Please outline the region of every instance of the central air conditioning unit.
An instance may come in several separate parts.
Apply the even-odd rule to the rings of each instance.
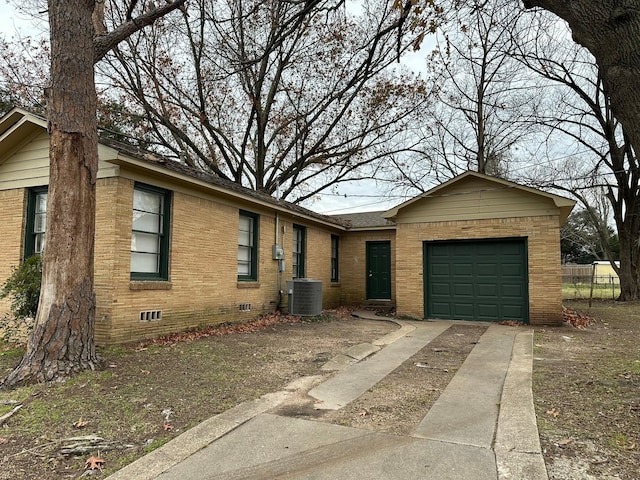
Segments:
[[[288,301],[288,306],[289,314],[303,316],[312,316],[319,315],[322,311],[322,283],[320,280],[306,279],[295,279],[292,281],[287,281]]]

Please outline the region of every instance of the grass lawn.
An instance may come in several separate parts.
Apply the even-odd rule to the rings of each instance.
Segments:
[[[576,284],[566,283],[562,283],[562,295],[563,299],[573,300],[578,299],[586,299],[590,298],[591,292],[591,287],[589,284],[581,283]],[[616,299],[620,292],[619,284],[607,284],[603,283],[601,284],[594,284],[592,298],[601,299]]]

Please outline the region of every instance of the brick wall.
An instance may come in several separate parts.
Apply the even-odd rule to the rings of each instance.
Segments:
[[[279,220],[279,228],[284,227],[287,233],[281,242],[285,252],[286,271],[278,275],[278,262],[272,258],[272,246],[275,242],[276,220],[272,212],[246,206],[242,207],[259,215],[258,282],[237,282],[237,252],[239,207],[218,200],[212,197],[197,196],[177,191],[173,193],[170,250],[170,282],[130,282],[130,254],[133,181],[122,178],[113,178],[99,185],[98,203],[99,207],[96,247],[96,290],[98,301],[96,328],[96,340],[98,344],[123,343],[142,338],[149,338],[198,326],[252,319],[263,313],[275,311],[279,301],[279,289],[283,291],[286,304],[286,280],[291,278],[291,241],[292,221]],[[307,276],[323,281],[325,307],[339,304],[339,295],[330,283],[330,231],[311,226],[307,226]],[[162,310],[162,318],[158,321],[140,321],[140,312]],[[241,310],[241,304],[251,304],[250,310]]]
[[[284,247],[286,270],[278,274],[278,261],[272,260],[271,249],[276,240],[276,221],[273,212],[245,207],[260,215],[258,282],[238,282],[236,260],[239,207],[212,197],[173,192],[169,282],[130,282],[130,254],[133,181],[122,177],[99,179],[97,187],[95,286],[97,297],[96,322],[96,340],[98,344],[122,343],[207,324],[250,319],[275,309],[280,301],[279,290],[283,291],[282,305],[286,305],[286,280],[291,279],[293,218],[280,218],[278,242]],[[422,318],[424,310],[422,244],[431,240],[527,237],[528,247],[530,321],[534,324],[552,324],[561,322],[560,242],[557,216],[408,224],[398,224],[397,231],[389,230],[345,233],[307,223],[306,277],[323,281],[323,307],[362,303],[366,300],[366,241],[390,240],[392,254],[392,298],[396,301],[398,313]],[[0,282],[4,281],[21,258],[25,201],[25,189],[0,191],[0,245]],[[340,234],[340,282],[330,282],[331,233]],[[140,321],[140,311],[162,310],[162,319],[158,321]],[[7,300],[0,302],[0,315],[9,312]],[[240,309],[240,304],[250,304],[252,309],[245,311]]]
[[[557,324],[561,323],[562,301],[560,255],[559,220],[557,216],[532,217],[446,222],[399,224],[397,231],[396,270],[398,289],[396,296],[397,313],[422,318],[424,314],[423,242],[434,240],[471,239],[526,237],[528,246],[529,316],[531,324]]]
[[[117,177],[98,179],[96,187],[96,226],[94,260],[94,289],[96,293],[96,323],[95,336],[100,339],[108,337],[108,332],[110,313],[113,302],[115,288],[116,260],[114,240],[117,228],[116,221],[120,195],[118,188],[120,181]]]
[[[12,267],[18,267],[22,258],[22,252],[23,246],[22,242],[24,227],[24,217],[26,210],[24,189],[13,189],[9,190],[0,191],[0,284],[4,283],[11,273]],[[9,307],[10,303],[9,299],[0,300],[0,318],[10,312]]]
[[[340,305],[340,286],[341,282],[332,284],[331,279],[331,232],[323,229],[307,227],[306,272],[306,277],[312,279],[321,280],[323,288],[323,308],[334,308]],[[341,243],[344,236],[340,239]],[[288,278],[292,278],[290,274]]]
[[[109,280],[96,285],[99,305],[111,303],[110,308],[100,312],[96,325],[96,339],[98,343],[122,343],[141,338],[147,338],[203,325],[254,317],[261,312],[274,309],[270,303],[274,295],[274,285],[260,283],[237,283],[237,250],[238,209],[206,199],[177,192],[173,193],[171,214],[169,282],[130,282],[130,251],[133,195],[133,181],[119,177],[104,195],[111,198],[110,214],[99,215],[106,220],[108,229],[114,234],[110,239],[110,250],[105,242],[105,256],[99,257],[108,264],[96,263],[96,276]],[[140,321],[140,312],[162,310],[161,320]],[[260,248],[264,249],[265,223],[261,217],[260,228]],[[251,303],[251,311],[240,312],[239,303]],[[261,257],[258,270],[262,276],[265,266]]]
[[[346,305],[359,304],[366,302],[366,241],[391,241],[391,273],[392,301],[396,296],[396,251],[395,230],[380,230],[382,231],[350,232],[341,238],[340,265],[341,303]]]

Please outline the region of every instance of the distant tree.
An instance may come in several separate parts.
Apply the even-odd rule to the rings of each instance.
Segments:
[[[602,83],[602,90],[613,117],[620,122],[619,130],[625,143],[613,151],[610,161],[614,175],[626,174],[617,180],[618,188],[611,191],[611,196],[622,200],[619,209],[613,211],[618,227],[620,247],[620,264],[621,300],[636,300],[640,299],[640,209],[640,196],[637,191],[640,180],[640,170],[635,156],[640,149],[640,38],[637,33],[640,28],[640,19],[637,2],[625,2],[593,0],[522,0],[526,8],[542,8],[556,15],[567,23],[571,31],[573,40],[587,49],[593,56],[598,67],[598,77]]]
[[[420,121],[412,128],[407,150],[388,157],[389,162],[383,173],[384,180],[395,193],[400,189],[408,196],[414,195],[467,170],[473,170],[498,177],[514,179],[509,171],[518,163],[528,159],[522,153],[531,137],[539,130],[533,121],[536,110],[543,97],[538,93],[536,77],[524,69],[512,56],[521,37],[526,36],[528,25],[522,18],[523,14],[521,7],[509,0],[467,1],[453,0],[446,5],[446,20],[438,25],[436,46],[426,60],[426,65],[432,87],[427,108],[422,109]]]
[[[583,208],[572,213],[561,229],[561,251],[563,263],[590,264],[595,261],[612,260],[618,260],[617,243],[617,236],[611,227],[606,226],[606,220],[599,218],[595,212]],[[603,244],[602,237],[600,233],[600,229],[605,229],[608,236],[607,243]],[[594,213],[596,217],[594,222]]]
[[[109,96],[98,97],[97,115],[97,119],[99,130],[99,135],[101,139],[110,139],[122,143],[128,144],[144,150],[151,150],[155,145],[155,141],[148,131],[146,118],[128,109],[126,101],[112,98]]]
[[[0,116],[4,115],[10,111],[15,106],[16,102],[12,95],[8,90],[4,89],[0,89]]]
[[[640,150],[640,38],[637,33],[640,29],[640,18],[637,1],[623,2],[609,0],[522,0],[525,8],[542,8],[564,20],[571,30],[573,40],[588,50],[594,58],[599,70],[599,75],[614,116],[620,121],[634,151]]]
[[[507,177],[514,151],[532,132],[530,119],[538,102],[531,75],[527,75],[512,57],[522,29],[527,28],[521,23],[522,10],[510,0],[487,0],[468,2],[453,2],[455,8],[448,12],[448,21],[443,24],[438,44],[431,58],[430,67],[435,70],[434,110],[430,114],[435,118],[430,133],[434,136],[429,140],[431,156],[443,170],[455,175],[467,169],[500,177]]]
[[[0,79],[4,86],[2,90],[2,97],[8,100],[7,105],[25,108],[35,113],[44,115],[45,91],[49,84],[49,74],[42,66],[50,63],[50,53],[49,42],[43,39],[39,40],[29,37],[21,36],[7,40],[0,37]],[[45,5],[40,6],[46,9]]]

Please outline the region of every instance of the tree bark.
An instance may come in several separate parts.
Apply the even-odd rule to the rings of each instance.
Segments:
[[[48,0],[51,46],[51,85],[47,92],[47,108],[50,149],[50,169],[42,285],[34,329],[28,342],[26,353],[14,371],[0,384],[0,388],[10,388],[26,381],[50,381],[78,371],[95,368],[99,364],[94,341],[95,309],[94,278],[94,253],[96,186],[98,165],[97,98],[95,89],[94,64],[120,41],[168,13],[184,6],[185,0],[168,1],[161,6],[127,21],[108,34],[101,30],[97,37],[93,15],[97,0]]]
[[[26,380],[48,381],[72,372],[95,367],[98,363],[94,343],[95,297],[93,290],[93,276],[96,182],[98,163],[96,110],[97,104],[94,79],[94,28],[92,22],[94,0],[48,0],[51,37],[51,85],[47,93],[48,126],[50,137],[50,176],[47,211],[47,222],[42,285],[39,307],[34,328],[25,354],[20,364],[3,383],[3,387],[10,387]]]

